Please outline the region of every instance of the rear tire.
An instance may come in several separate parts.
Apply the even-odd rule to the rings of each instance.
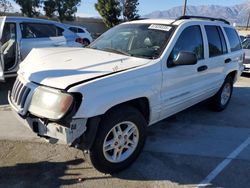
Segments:
[[[233,89],[233,81],[232,77],[228,76],[225,80],[222,86],[218,92],[210,99],[212,109],[215,111],[222,111],[226,108],[230,101],[232,95]]]
[[[91,162],[94,167],[99,171],[105,173],[116,173],[126,168],[130,165],[136,160],[140,153],[144,145],[146,136],[146,128],[147,124],[145,119],[139,111],[133,107],[125,105],[114,109],[105,114],[100,123],[97,133],[95,141],[87,156]]]
[[[84,47],[89,45],[90,43],[91,42],[87,39],[83,39],[83,45]]]

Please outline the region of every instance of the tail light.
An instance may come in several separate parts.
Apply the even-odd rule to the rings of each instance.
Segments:
[[[81,44],[83,44],[84,43],[82,38],[76,38],[75,42],[77,42]]]

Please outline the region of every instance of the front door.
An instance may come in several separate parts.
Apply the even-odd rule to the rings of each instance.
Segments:
[[[165,118],[190,106],[198,102],[203,99],[202,94],[206,88],[203,88],[203,83],[206,78],[207,67],[205,58],[204,53],[204,46],[203,37],[200,25],[191,25],[182,30],[178,38],[173,47],[166,63],[163,64],[163,77],[161,97],[162,101],[161,119]],[[191,52],[196,54],[198,60],[197,64],[193,65],[187,65],[171,66],[171,63],[178,55],[181,51],[186,52]]]
[[[1,40],[0,41],[0,81],[4,81],[4,61],[2,48],[2,44]],[[2,39],[2,35],[3,31],[6,18],[7,17],[1,17],[0,20],[0,39],[1,39]]]

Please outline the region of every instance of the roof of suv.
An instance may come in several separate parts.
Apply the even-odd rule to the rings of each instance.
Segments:
[[[158,24],[175,25],[179,25],[183,23],[191,22],[195,22],[212,23],[220,24],[221,25],[225,25],[229,26],[230,24],[229,22],[223,19],[217,18],[204,17],[194,16],[183,16],[176,19],[146,19],[136,20],[128,23],[136,23],[153,24]]]

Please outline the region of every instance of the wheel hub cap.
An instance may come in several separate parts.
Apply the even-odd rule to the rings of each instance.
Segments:
[[[116,163],[122,162],[131,156],[135,150],[138,144],[139,140],[139,133],[138,129],[134,123],[133,122],[125,121],[127,122],[122,122],[116,125],[110,130],[105,139],[103,145],[103,152],[104,156],[109,162]]]

